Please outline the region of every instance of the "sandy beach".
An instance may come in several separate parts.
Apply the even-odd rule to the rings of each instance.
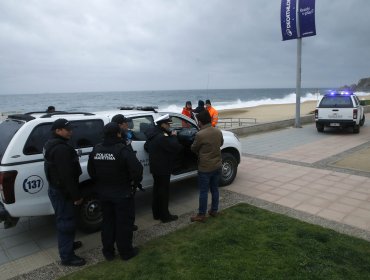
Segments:
[[[295,118],[296,108],[295,102],[292,104],[283,104],[263,105],[254,107],[235,109],[231,109],[219,111],[219,118],[255,118],[257,123],[276,121]],[[317,101],[308,101],[301,104],[300,110],[301,116],[305,116],[313,113],[315,109]]]
[[[263,105],[252,107],[235,109],[221,110],[219,112],[219,118],[252,118],[256,119],[256,122],[259,123],[269,122],[290,119],[294,119],[296,112],[296,106],[295,102],[290,104],[283,104]],[[308,101],[301,103],[300,112],[301,117],[313,114],[316,107],[317,101]],[[370,100],[370,95],[358,97],[361,100]]]

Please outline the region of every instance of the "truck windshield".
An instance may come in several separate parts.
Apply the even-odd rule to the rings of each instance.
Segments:
[[[351,97],[349,96],[324,96],[319,106],[321,108],[351,108],[353,107]]]
[[[14,135],[24,123],[23,121],[19,121],[7,119],[1,123],[0,124],[0,161],[1,163],[4,154],[7,148],[7,147]]]

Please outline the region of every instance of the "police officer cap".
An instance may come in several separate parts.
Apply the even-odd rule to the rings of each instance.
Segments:
[[[158,118],[154,121],[157,125],[159,125],[163,123],[171,123],[172,121],[169,115],[170,114],[166,114]]]
[[[53,124],[52,125],[51,130],[62,129],[64,128],[68,130],[71,130],[73,127],[70,122],[66,119],[61,118],[56,120],[55,120]]]
[[[111,121],[116,123],[118,124],[127,123],[128,121],[128,119],[123,116],[125,115],[120,114],[116,114],[118,115],[113,116]]]
[[[104,136],[116,136],[117,134],[117,133],[121,132],[121,131],[118,124],[114,122],[111,122],[107,124],[104,127]]]

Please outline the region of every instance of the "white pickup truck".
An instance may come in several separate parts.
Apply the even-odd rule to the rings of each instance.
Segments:
[[[100,204],[96,197],[96,191],[87,172],[87,164],[88,156],[94,146],[102,140],[104,125],[109,122],[114,115],[122,114],[129,119],[129,128],[133,134],[132,148],[136,151],[136,155],[144,168],[142,184],[144,188],[152,186],[153,180],[149,170],[149,162],[148,153],[143,149],[146,138],[145,131],[154,124],[154,120],[163,114],[168,113],[172,118],[171,128],[177,131],[179,141],[184,147],[183,153],[178,155],[174,170],[171,176],[171,182],[183,180],[190,177],[197,176],[197,156],[191,152],[190,147],[199,128],[195,121],[179,113],[163,112],[159,112],[153,107],[123,107],[119,110],[92,113],[86,112],[56,112],[52,113],[36,112],[15,115],[11,115],[0,124],[0,223],[4,221],[4,228],[14,227],[20,217],[50,215],[54,212],[47,194],[48,184],[45,176],[42,150],[45,143],[51,136],[51,125],[57,118],[66,118],[74,125],[73,134],[69,143],[75,148],[80,158],[80,162],[83,172],[80,178],[81,189],[84,195],[84,201],[78,211],[78,223],[80,228],[89,232],[98,230],[101,222],[101,209]],[[220,180],[220,185],[230,185],[235,178],[241,158],[241,143],[233,133],[228,131],[223,131],[224,143],[221,148],[222,160],[222,174]]]
[[[358,97],[354,94],[350,92],[344,91],[331,91],[326,94],[318,101],[317,106],[315,112],[315,117],[316,127],[318,132],[323,132],[325,127],[343,128],[352,127],[353,129],[353,133],[360,133],[360,126],[363,126],[365,119],[364,109],[360,104]]]

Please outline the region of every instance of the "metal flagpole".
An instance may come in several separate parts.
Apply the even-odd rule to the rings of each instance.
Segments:
[[[281,0],[281,24],[283,41],[293,39],[297,39],[297,52],[296,87],[296,114],[294,127],[301,127],[300,109],[301,105],[301,74],[302,68],[301,64],[302,56],[302,37],[316,36],[315,19],[315,0]]]
[[[296,85],[296,113],[295,124],[295,128],[299,128],[301,127],[300,116],[300,109],[301,89],[301,67],[302,47],[302,39],[300,35],[299,17],[298,13],[299,5],[299,1],[301,0],[297,0],[296,13],[297,32],[298,36],[297,41],[297,54]]]
[[[300,103],[301,95],[301,67],[302,47],[302,38],[298,38],[297,41],[297,71],[296,76],[297,74],[296,81],[296,111],[295,126],[296,128],[300,128],[301,127],[300,116],[300,107],[301,101]]]

